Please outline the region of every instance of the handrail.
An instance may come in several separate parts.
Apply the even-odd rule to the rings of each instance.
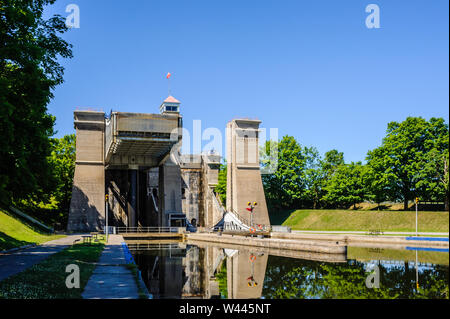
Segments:
[[[156,205],[156,200],[154,196],[153,192],[149,192],[151,193],[151,198],[152,196],[153,203],[156,213],[160,212],[159,211],[157,203]]]
[[[117,234],[122,233],[165,233],[169,232],[170,233],[174,233],[178,232],[178,227],[116,227],[116,230]]]
[[[261,224],[251,223],[245,218],[243,217],[233,209],[230,213],[232,213],[241,223],[249,228],[254,227],[257,225],[261,225],[261,229],[255,229],[258,231],[270,231],[271,227],[270,225],[265,225]],[[209,195],[213,198],[213,202],[222,213],[224,217],[227,212],[227,211],[223,206],[212,190],[213,189],[209,189]],[[211,230],[213,231],[217,229],[214,226]]]
[[[109,183],[110,187],[115,196],[122,205],[123,206],[127,205],[126,204],[126,197],[121,194],[120,190],[115,183]]]
[[[180,154],[179,150],[174,148],[170,153],[170,155],[169,155],[173,161],[176,165],[180,166],[181,161]]]
[[[261,224],[257,224],[253,222],[253,223],[248,222],[248,220],[241,216],[233,209],[232,212],[242,223],[250,227],[254,227],[256,225],[260,225],[262,229],[255,229],[258,230],[270,231],[271,227],[270,225]]]
[[[222,213],[222,215],[225,215],[226,211],[226,210],[215,195],[211,188],[209,188],[209,195],[213,198],[213,202]]]
[[[252,227],[251,223],[245,218],[241,216],[233,209],[232,208],[232,213],[236,216],[238,220],[242,221],[241,222],[249,227]]]
[[[42,228],[51,233],[55,232],[54,231],[54,229],[40,222],[16,208],[11,206],[9,206],[9,212],[11,212],[24,218],[29,222],[30,222]]]
[[[179,247],[178,243],[127,243],[128,248],[131,250],[152,250],[171,249],[184,249],[186,248]]]

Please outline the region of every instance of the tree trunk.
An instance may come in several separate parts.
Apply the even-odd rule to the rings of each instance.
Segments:
[[[449,211],[449,194],[450,193],[446,192],[445,197],[444,204],[445,202],[445,211]]]
[[[405,197],[404,202],[404,211],[407,211],[408,209],[408,199],[409,198]]]

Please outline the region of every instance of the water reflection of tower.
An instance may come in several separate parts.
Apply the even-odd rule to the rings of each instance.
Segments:
[[[136,262],[139,266],[142,276],[150,294],[156,299],[160,298],[162,299],[167,298],[176,299],[181,298],[182,292],[182,288],[186,281],[186,276],[183,265],[183,259],[186,254],[186,247],[179,243],[171,243],[169,244],[154,244],[159,246],[159,249],[139,251],[134,254]]]
[[[267,254],[250,252],[248,251],[239,251],[231,257],[227,258],[227,271],[228,299],[251,299],[260,298],[262,293],[262,289],[265,275],[268,256]]]
[[[207,246],[200,248],[196,246],[188,247],[183,263],[187,279],[183,287],[182,294],[182,298],[203,298],[207,299],[214,298],[220,298],[219,284],[216,275],[217,271],[221,268],[222,263],[225,262],[225,257],[222,249],[217,247],[211,247]]]
[[[259,284],[258,283],[255,279],[254,274],[254,263],[256,260],[256,254],[255,256],[252,252],[250,255],[251,271],[250,277],[247,278],[247,285],[250,287],[255,287]]]
[[[185,258],[183,258],[183,265],[184,271],[186,278],[181,294],[182,298],[203,298],[204,292],[204,286],[202,280],[204,276],[204,249],[194,246],[188,246]]]

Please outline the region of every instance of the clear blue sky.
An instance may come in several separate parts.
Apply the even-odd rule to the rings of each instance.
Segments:
[[[193,120],[202,119],[202,128],[215,127],[223,130],[230,119],[241,117],[259,118],[265,128],[278,128],[280,137],[286,134],[292,135],[303,145],[317,147],[321,154],[333,148],[343,151],[346,161],[364,160],[367,151],[380,145],[389,121],[403,121],[407,116],[442,117],[449,122],[449,9],[447,0],[399,0],[391,1],[360,0],[256,1],[252,0],[226,1],[196,0],[192,1],[152,0],[113,1],[109,0],[60,0],[45,13],[67,15],[64,8],[73,2],[80,7],[81,28],[69,30],[63,37],[73,45],[74,59],[62,61],[65,68],[65,83],[55,90],[55,97],[49,106],[49,112],[57,117],[57,137],[73,132],[73,112],[76,107],[90,107],[108,112],[112,109],[118,111],[158,113],[160,104],[167,95],[167,71],[172,73],[172,94],[181,101],[185,127],[191,131]],[[381,29],[366,29],[366,5],[374,3],[380,7]]]

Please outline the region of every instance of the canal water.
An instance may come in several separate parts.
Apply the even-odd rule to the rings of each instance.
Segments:
[[[285,299],[333,299],[337,298],[352,299],[414,299],[418,298],[431,299],[449,299],[449,250],[439,251],[422,250],[413,248],[403,249],[390,249],[349,247],[346,256],[327,255],[278,250],[253,250],[248,247],[242,246],[224,248],[199,242],[195,243],[187,243],[166,241],[138,243],[129,242],[128,245],[149,292],[153,298],[211,298],[234,299],[248,298]]]

